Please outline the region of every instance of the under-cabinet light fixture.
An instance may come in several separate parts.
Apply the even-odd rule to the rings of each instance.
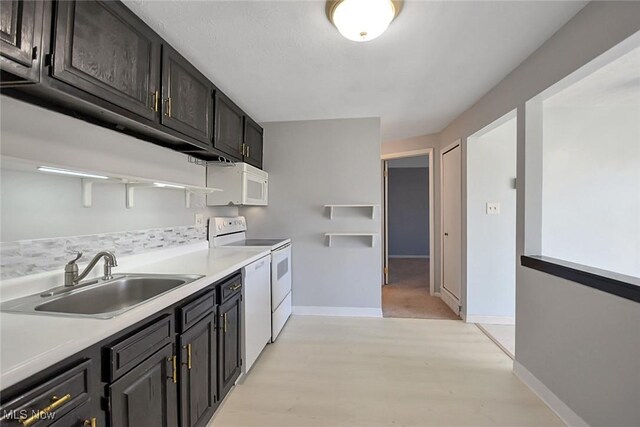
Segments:
[[[163,187],[181,189],[185,189],[185,187],[184,186],[169,184],[154,182],[153,184],[158,187]]]
[[[42,172],[52,173],[66,175],[82,177],[86,178],[105,179],[110,179],[106,176],[93,174],[76,171],[49,167],[43,166],[39,166],[37,169]]]

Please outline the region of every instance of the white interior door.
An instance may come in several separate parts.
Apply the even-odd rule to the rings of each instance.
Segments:
[[[443,288],[459,301],[461,297],[461,182],[461,150],[459,144],[457,146],[444,153],[442,157],[442,215],[443,267],[442,271],[443,277]]]
[[[384,214],[383,223],[383,227],[384,229],[383,234],[384,238],[383,259],[383,285],[388,284],[389,276],[389,244],[388,221],[388,161],[384,159],[383,164],[383,216]]]

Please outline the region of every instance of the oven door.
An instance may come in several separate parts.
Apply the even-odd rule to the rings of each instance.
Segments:
[[[291,264],[291,245],[287,245],[272,252],[272,270],[271,285],[272,289],[271,296],[271,304],[272,312],[276,312],[278,308],[285,299],[291,292],[292,285]]]
[[[242,178],[242,205],[249,205],[266,206],[268,203],[268,178],[260,175],[244,171]]]

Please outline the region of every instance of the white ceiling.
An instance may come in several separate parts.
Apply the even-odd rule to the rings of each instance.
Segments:
[[[402,12],[381,37],[368,43],[352,42],[342,37],[325,17],[325,1],[178,1],[125,0],[126,4],[259,122],[364,117],[381,117],[383,141],[438,132],[488,91],[528,56],[587,3],[580,1],[406,1]]]

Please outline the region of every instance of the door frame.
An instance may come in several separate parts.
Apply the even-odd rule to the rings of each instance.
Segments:
[[[440,196],[441,200],[440,207],[440,249],[440,286],[440,298],[457,314],[461,316],[465,311],[463,301],[464,301],[463,294],[464,287],[463,283],[460,284],[461,288],[461,294],[458,301],[453,294],[444,288],[444,205],[442,201],[444,193],[444,155],[449,152],[458,147],[462,150],[462,140],[458,139],[439,150],[439,157],[440,167],[439,171],[440,179]],[[461,199],[461,216],[462,214],[463,204]],[[463,169],[462,160],[461,162],[461,173]],[[462,250],[460,254],[461,260],[462,267],[462,260]],[[462,223],[461,230],[462,232]]]
[[[429,196],[429,261],[429,287],[430,295],[435,295],[434,248],[434,173],[433,166],[434,148],[427,148],[397,153],[385,154],[381,156],[382,161],[383,179],[382,185],[384,204],[382,211],[383,216],[382,227],[384,244],[382,246],[383,268],[383,285],[386,284],[387,278],[384,268],[388,268],[388,191],[387,182],[388,176],[385,176],[384,171],[388,171],[388,161],[394,159],[423,156],[427,154],[429,161],[429,182],[428,186]]]

